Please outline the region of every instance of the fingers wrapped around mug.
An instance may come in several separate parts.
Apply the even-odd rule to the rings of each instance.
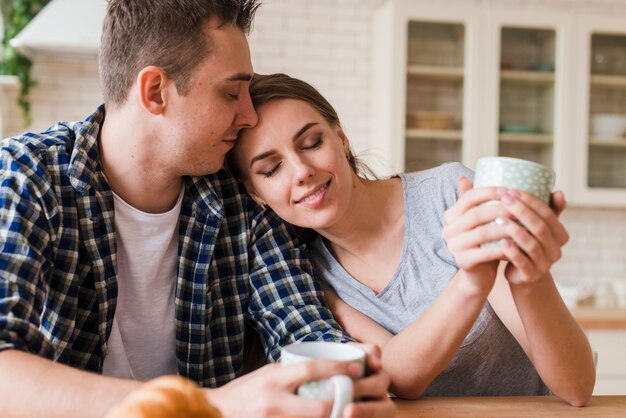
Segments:
[[[561,257],[561,247],[568,241],[569,236],[565,228],[559,221],[555,212],[551,208],[529,193],[518,190],[511,190],[501,198],[502,205],[511,215],[501,223],[500,227],[511,238],[500,242],[500,246],[503,250],[506,257],[511,263],[513,267],[507,267],[507,280],[514,282],[532,282],[538,280],[546,274],[554,263]],[[513,218],[517,222],[510,222]]]
[[[499,199],[506,193],[506,189],[493,187],[468,190],[462,195],[454,206],[449,209],[445,215],[446,224],[442,231],[442,235],[459,268],[468,270],[484,263],[496,261],[504,258],[503,250],[498,246],[483,246],[487,243],[500,240],[508,237],[505,231],[498,227],[498,223],[511,216],[508,210],[498,203]]]

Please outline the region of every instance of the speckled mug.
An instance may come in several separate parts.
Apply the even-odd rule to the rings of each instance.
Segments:
[[[365,370],[365,352],[358,347],[350,344],[319,341],[314,342],[304,342],[291,344],[281,349],[281,364],[286,366],[316,359],[323,359],[336,361],[360,363]],[[311,381],[300,385],[297,392],[299,396],[316,399],[334,400],[331,418],[339,418],[342,414],[344,409],[353,399],[353,380],[347,375],[337,375],[328,379]]]
[[[474,181],[474,188],[482,187],[499,186],[509,189],[518,189],[526,191],[537,197],[546,204],[549,204],[551,192],[555,181],[555,174],[553,170],[540,164],[530,161],[507,157],[486,157],[478,160],[476,167],[476,171]]]
[[[508,157],[485,157],[477,160],[476,170],[474,180],[474,188],[497,186],[509,189],[517,189],[522,190],[534,195],[546,204],[549,204],[552,190],[555,182],[555,174],[553,170],[540,164],[526,160]],[[485,204],[499,204],[501,201],[490,201]],[[484,245],[496,245],[498,241],[482,244]]]

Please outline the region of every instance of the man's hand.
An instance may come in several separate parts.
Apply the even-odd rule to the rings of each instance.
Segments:
[[[210,402],[218,407],[225,418],[254,417],[264,418],[281,416],[321,418],[328,417],[332,409],[332,401],[302,398],[296,395],[297,386],[311,380],[325,379],[341,374],[356,378],[362,373],[361,366],[353,363],[315,360],[287,366],[276,364],[267,365],[249,374],[235,380],[218,389],[206,390]],[[371,345],[360,345],[367,353],[368,368],[373,374],[356,380],[354,386],[354,397],[363,400],[349,404],[344,413],[344,418],[370,417],[391,417],[395,415],[395,406],[387,396],[387,389],[389,385],[389,377],[381,370],[380,351]]]

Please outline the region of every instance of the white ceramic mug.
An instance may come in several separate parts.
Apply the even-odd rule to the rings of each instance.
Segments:
[[[343,343],[317,341],[315,342],[304,342],[291,344],[281,349],[281,364],[286,366],[316,359],[321,359],[346,362],[360,363],[365,370],[365,352],[357,346]],[[345,408],[353,399],[353,382],[351,377],[344,375],[337,375],[327,379],[312,381],[300,385],[297,392],[299,396],[317,399],[334,400],[332,409],[331,418],[339,418]]]

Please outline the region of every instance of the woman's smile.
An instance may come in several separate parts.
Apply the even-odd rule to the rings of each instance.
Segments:
[[[331,179],[316,190],[315,189],[311,192],[306,194],[300,199],[295,201],[296,204],[301,204],[308,207],[315,208],[320,206],[323,202],[327,193],[326,192],[331,182]]]

